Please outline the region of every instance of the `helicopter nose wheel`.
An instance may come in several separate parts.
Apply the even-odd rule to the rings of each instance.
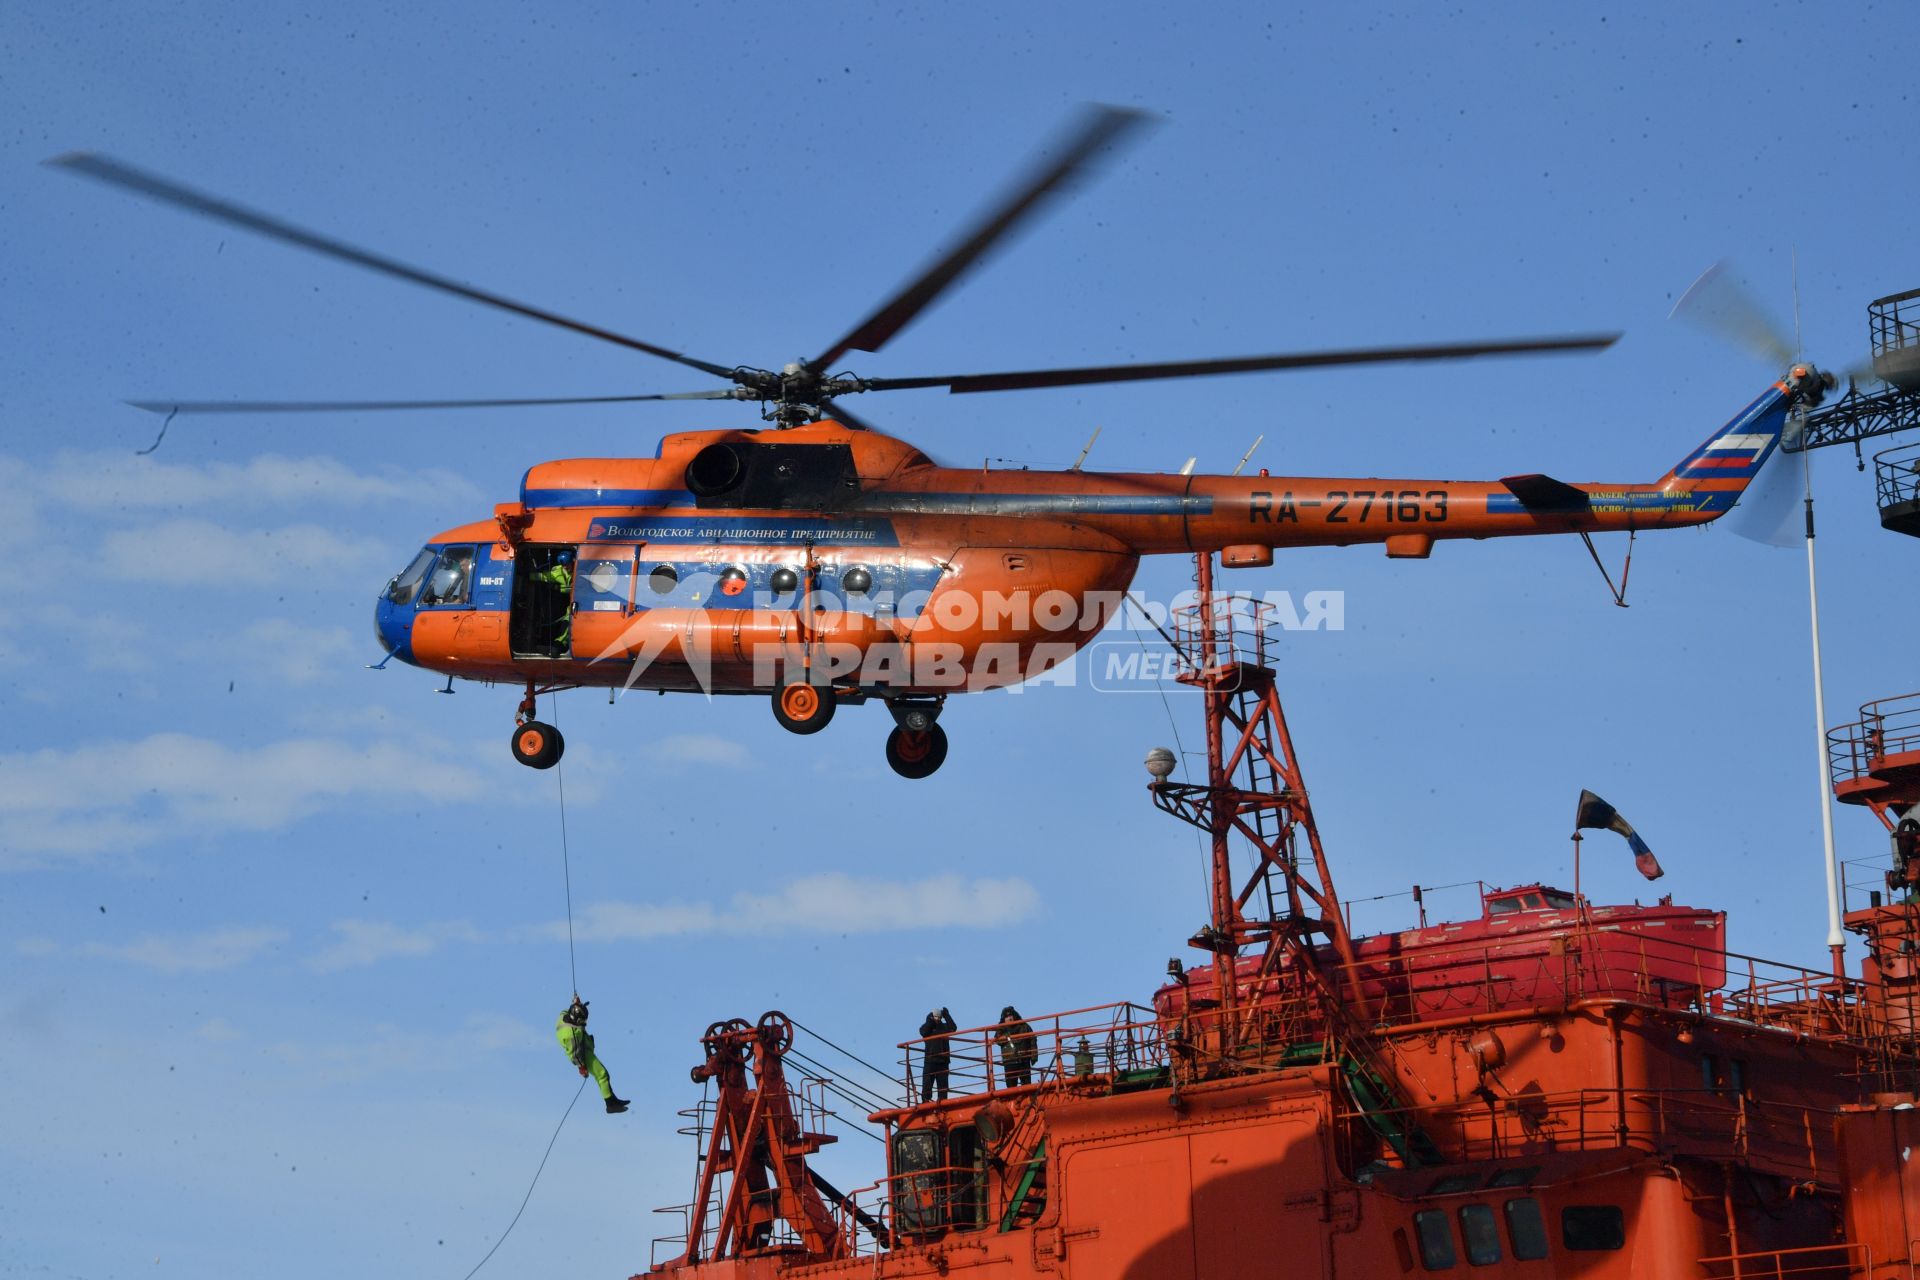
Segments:
[[[927,778],[941,767],[948,753],[948,740],[944,730],[935,722],[918,731],[897,727],[889,734],[885,746],[886,759],[890,767],[899,775],[911,779]]]
[[[537,769],[549,769],[559,761],[564,751],[564,740],[557,727],[529,719],[516,727],[511,738],[511,748],[514,756],[521,764]]]
[[[792,733],[804,735],[820,732],[832,720],[836,707],[836,699],[831,689],[801,681],[787,684],[774,692],[772,702],[775,717],[781,725]]]

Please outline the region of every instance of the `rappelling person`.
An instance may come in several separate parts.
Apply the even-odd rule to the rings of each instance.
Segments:
[[[569,646],[572,605],[573,576],[572,553],[565,550],[557,552],[548,568],[534,572],[531,576],[531,581],[555,588],[559,595],[560,605],[557,627],[553,642],[557,648],[564,651]]]
[[[1000,1025],[994,1030],[994,1037],[1001,1061],[1005,1083],[1008,1088],[1027,1086],[1031,1083],[1031,1073],[1038,1056],[1037,1038],[1032,1028],[1010,1004],[1000,1012]]]
[[[573,1001],[561,1015],[556,1025],[556,1037],[583,1078],[591,1074],[601,1093],[607,1114],[626,1112],[630,1103],[613,1095],[607,1071],[594,1053],[594,1038],[586,1030],[589,1004],[576,994]]]
[[[946,1007],[929,1013],[919,1030],[923,1043],[922,1101],[934,1101],[936,1089],[940,1101],[948,1097],[951,1051],[948,1037],[958,1028]]]

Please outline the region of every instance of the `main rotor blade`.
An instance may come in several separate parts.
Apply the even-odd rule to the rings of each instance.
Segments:
[[[1133,364],[937,377],[863,379],[869,391],[943,387],[956,394],[1177,378],[1331,366],[1453,360],[1489,356],[1601,350],[1611,346],[1622,335],[1615,333],[1537,339],[1352,349],[1159,363]]]
[[[811,363],[813,368],[823,373],[848,350],[878,351],[1000,240],[1034,212],[1049,195],[1066,189],[1094,153],[1136,130],[1149,119],[1143,112],[1098,104],[1084,111],[1075,128],[1066,136],[1058,158],[1039,167],[977,222],[954,246],[893,295],[873,313]]]
[[[174,401],[154,400],[126,401],[130,406],[158,414],[255,414],[492,408],[630,403],[648,401],[740,399],[732,387],[684,393],[617,396],[493,399],[357,401]]]
[[[839,401],[830,399],[822,401],[820,407],[827,416],[855,430],[872,432],[876,430],[870,423],[850,411]]]
[[[731,369],[478,289],[287,223],[271,216],[177,184],[169,180],[102,155],[79,152],[54,157],[45,163],[272,238],[384,274],[698,369],[722,378],[732,378]]]

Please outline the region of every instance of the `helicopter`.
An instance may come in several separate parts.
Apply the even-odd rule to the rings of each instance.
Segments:
[[[130,401],[160,414],[342,412],[720,400],[757,403],[765,426],[668,433],[652,458],[590,458],[540,462],[525,473],[518,495],[485,518],[436,533],[377,598],[374,629],[386,656],[448,677],[523,688],[509,745],[521,764],[550,769],[565,751],[559,729],[536,718],[540,694],[583,686],[766,696],[780,725],[803,736],[825,729],[840,706],[880,700],[895,721],[884,748],[889,767],[907,779],[931,776],[949,752],[939,716],[950,695],[1018,685],[1067,661],[1114,617],[1143,555],[1217,555],[1226,569],[1270,566],[1275,548],[1379,543],[1389,557],[1426,558],[1439,540],[1683,527],[1712,521],[1731,508],[1780,442],[1789,415],[1835,387],[1833,376],[1798,363],[1655,481],[1574,485],[1537,473],[1484,481],[1219,475],[1082,471],[1041,471],[945,466],[859,417],[844,401],[871,392],[940,388],[960,394],[1296,369],[1605,350],[1619,334],[1576,335],[927,377],[870,377],[832,370],[850,351],[877,352],[1007,236],[1147,122],[1136,110],[1089,107],[1056,148],[924,269],[821,354],[773,370],[715,363],[457,282],[93,153],[61,155],[48,164],[359,267],[692,368],[730,385],[678,393],[434,401]]]

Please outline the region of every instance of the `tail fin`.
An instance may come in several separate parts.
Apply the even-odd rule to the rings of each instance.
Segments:
[[[1785,383],[1777,383],[1672,468],[1657,483],[1662,492],[1699,495],[1695,509],[1719,515],[1732,508],[1781,442],[1793,396]]]

